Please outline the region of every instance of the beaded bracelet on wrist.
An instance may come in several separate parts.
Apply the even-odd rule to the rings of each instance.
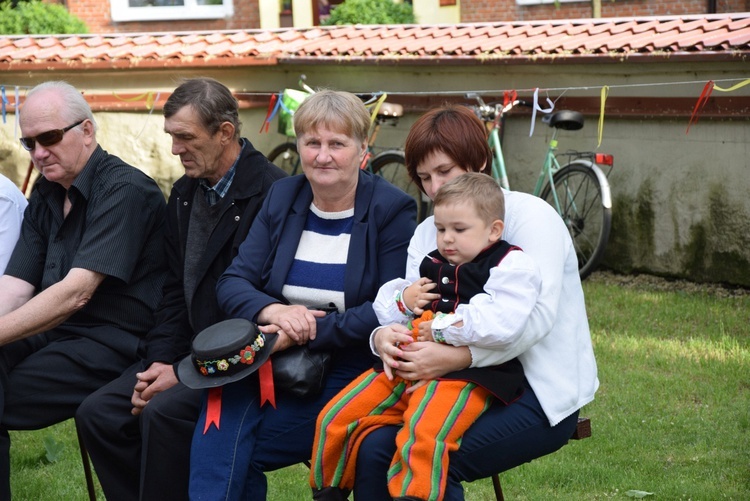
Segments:
[[[447,344],[444,336],[443,329],[432,329],[432,334],[434,341],[439,343],[446,344]]]
[[[410,318],[414,315],[412,311],[408,308],[403,300],[403,289],[395,292],[394,296],[394,300],[398,309],[405,317]]]
[[[443,344],[447,344],[444,335],[443,329],[436,328],[432,328],[432,334],[434,341]],[[435,319],[440,319],[448,315],[444,314],[446,313],[439,312],[435,315]]]

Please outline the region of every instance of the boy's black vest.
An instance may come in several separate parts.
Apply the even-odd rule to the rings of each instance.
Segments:
[[[480,293],[484,293],[484,286],[489,279],[491,269],[498,265],[511,250],[521,250],[503,240],[501,240],[482,251],[472,262],[459,265],[452,265],[436,251],[431,252],[420,264],[420,276],[428,278],[437,284],[437,290],[431,291],[441,294],[441,299],[431,302],[430,309],[434,312],[453,313],[459,304],[468,304],[471,298]],[[517,399],[524,391],[524,376],[522,364],[515,358],[498,366],[482,368],[469,368],[447,374],[439,379],[459,379],[473,382],[483,387],[504,403],[507,404]]]
[[[484,292],[484,286],[488,281],[491,269],[499,264],[510,250],[521,250],[502,239],[482,251],[472,262],[459,265],[452,265],[436,250],[430,253],[422,262],[420,266],[420,276],[428,278],[437,284],[437,290],[432,291],[441,294],[441,299],[433,301],[429,308],[434,312],[453,313],[459,304],[468,304],[470,299],[474,296]]]

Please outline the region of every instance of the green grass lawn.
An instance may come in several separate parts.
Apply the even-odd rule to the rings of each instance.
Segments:
[[[596,399],[581,412],[592,419],[593,437],[571,442],[560,451],[500,475],[508,500],[540,500],[633,499],[645,495],[645,499],[750,500],[750,294],[729,294],[718,289],[701,290],[690,287],[656,285],[657,281],[616,281],[607,274],[595,273],[584,285],[601,386]],[[87,500],[84,478],[73,425],[68,422],[37,432],[12,432],[12,487],[16,500]],[[309,498],[306,467],[299,465],[269,474],[269,501],[293,501]],[[490,479],[465,484],[467,501],[494,500]],[[53,453],[48,460],[45,440]]]

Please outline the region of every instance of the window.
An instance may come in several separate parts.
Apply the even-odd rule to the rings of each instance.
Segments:
[[[533,5],[548,4],[552,4],[557,2],[562,3],[567,3],[576,2],[589,1],[587,0],[515,0],[517,5]]]
[[[111,8],[112,20],[116,22],[129,21],[212,19],[218,19],[233,16],[233,0],[111,0]]]

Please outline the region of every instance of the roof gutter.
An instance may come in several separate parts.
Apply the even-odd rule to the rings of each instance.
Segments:
[[[681,62],[750,62],[750,51],[720,52],[701,51],[697,52],[627,53],[598,54],[522,55],[507,55],[431,56],[427,55],[398,57],[378,56],[339,56],[335,57],[321,56],[302,56],[278,57],[278,64],[318,65],[323,64],[353,64],[387,66],[427,66],[444,65],[451,66],[486,65],[570,64],[635,63],[662,63],[666,61]]]

